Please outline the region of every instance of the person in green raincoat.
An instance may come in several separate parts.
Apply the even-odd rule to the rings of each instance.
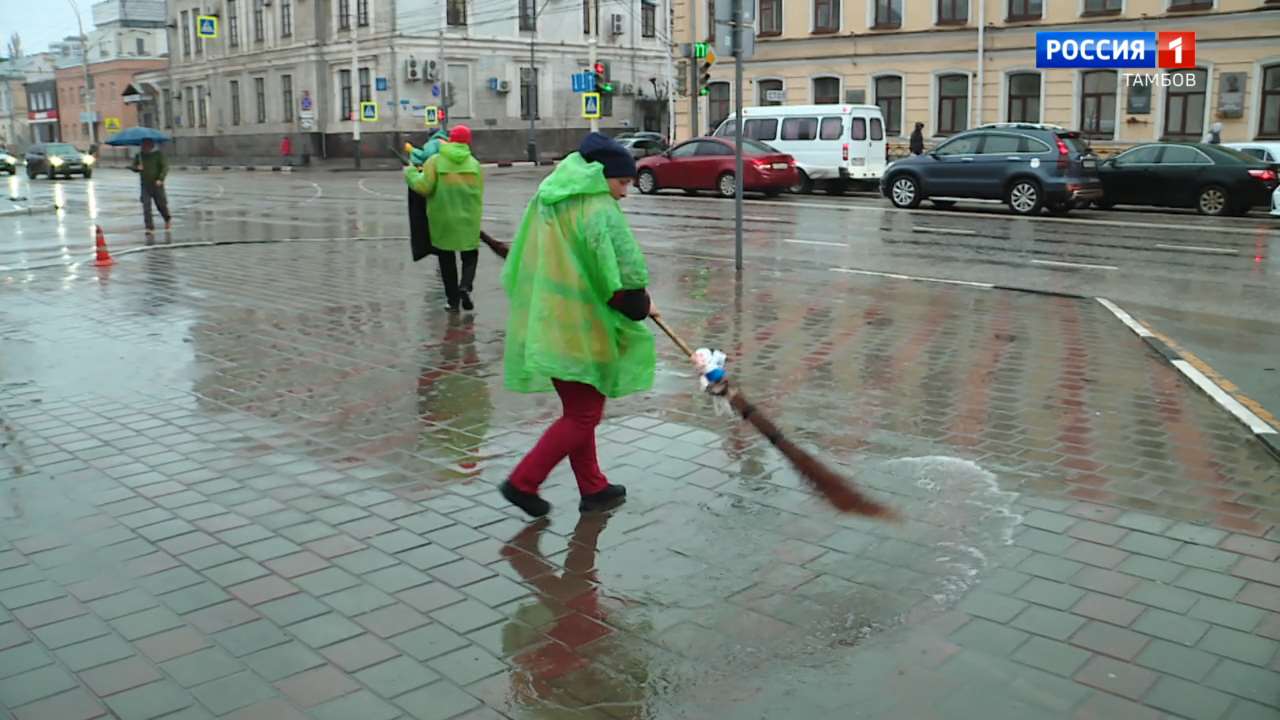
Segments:
[[[427,160],[421,169],[410,166],[404,169],[406,181],[412,190],[427,198],[427,213],[431,223],[431,241],[438,258],[442,281],[445,287],[448,311],[455,312],[460,308],[470,311],[474,309],[471,295],[478,259],[480,226],[483,209],[484,183],[481,168],[470,152],[471,132],[466,125],[458,125],[451,130],[448,142],[442,144],[438,153]],[[459,282],[456,253],[461,255],[462,276]]]
[[[616,398],[652,388],[656,360],[654,338],[642,321],[656,311],[646,289],[648,278],[646,263],[619,205],[637,173],[634,159],[627,149],[600,133],[592,133],[540,185],[525,214],[506,261],[501,279],[510,301],[504,356],[505,387],[521,393],[557,392],[564,411],[517,466],[500,489],[505,499],[536,518],[547,514],[551,507],[537,492],[556,464],[568,457],[581,494],[580,511],[604,510],[625,500],[625,486],[610,484],[598,465],[594,432],[602,418],[606,398]]]
[[[409,188],[407,192],[412,257],[415,262],[433,253],[430,236],[430,228],[428,219],[426,198]],[[447,140],[447,133],[440,129],[420,148],[413,148],[411,144],[405,146],[410,150],[409,165],[421,169],[428,159],[438,153],[440,145]]]

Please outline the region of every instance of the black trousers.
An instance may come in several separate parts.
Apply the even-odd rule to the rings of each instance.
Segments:
[[[426,199],[410,189],[408,193],[408,207],[412,256],[414,261],[420,260],[433,252],[431,241]]]
[[[441,278],[445,288],[447,302],[451,306],[457,307],[461,301],[460,292],[471,293],[478,263],[479,250],[470,250],[457,253],[436,248],[435,252],[438,258]],[[457,263],[455,255],[461,255],[461,281],[459,281]]]
[[[149,230],[154,229],[152,207],[153,202],[166,223],[170,221],[170,214],[168,209],[166,192],[163,185],[143,181],[141,187],[141,201],[143,205],[145,227]]]

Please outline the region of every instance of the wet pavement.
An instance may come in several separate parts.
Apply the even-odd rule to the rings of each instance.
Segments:
[[[175,178],[171,197],[211,199],[198,211],[184,209],[157,248],[119,255],[116,266],[98,270],[85,263],[86,231],[95,219],[123,252],[147,246],[125,181],[108,173],[59,216],[5,220],[7,271],[0,273],[0,706],[17,718],[1280,718],[1280,466],[1242,427],[1094,301],[829,271],[940,258],[922,276],[962,269],[1002,271],[1020,285],[1123,290],[1112,276],[1029,266],[1053,245],[1046,238],[1084,230],[982,214],[925,213],[919,217],[867,205],[862,198],[749,204],[748,271],[735,285],[724,237],[726,204],[711,199],[629,198],[634,225],[648,248],[654,294],[672,324],[698,343],[722,347],[751,397],[794,437],[898,509],[900,526],[834,515],[749,427],[715,415],[675,349],[663,344],[653,392],[610,404],[600,445],[603,468],[632,491],[628,503],[610,515],[579,515],[567,467],[547,485],[555,510],[547,523],[527,524],[494,490],[557,410],[553,399],[507,394],[500,386],[503,317],[497,259],[483,256],[478,280],[477,313],[460,317],[440,313],[441,292],[431,267],[409,263],[400,190],[391,175]],[[1173,260],[1152,267],[1153,306],[1228,307],[1224,286],[1267,299],[1268,275],[1228,264],[1208,280]],[[958,234],[926,248],[904,240],[928,233],[898,226],[951,222],[1008,232],[1019,253],[998,253]],[[512,228],[534,173],[493,174],[489,225]],[[821,223],[849,223],[847,247],[785,241],[839,242]],[[1232,317],[1270,326],[1261,309],[1238,307]],[[217,246],[182,246],[273,239],[315,241]],[[1051,257],[1086,263],[1074,245]]]

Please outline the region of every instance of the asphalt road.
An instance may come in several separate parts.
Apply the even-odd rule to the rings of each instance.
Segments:
[[[1067,217],[1014,218],[1002,206],[970,204],[951,209],[898,210],[876,195],[864,193],[842,197],[821,195],[748,198],[745,209],[745,262],[781,273],[795,266],[898,274],[1109,298],[1183,351],[1192,353],[1238,389],[1233,393],[1274,425],[1280,406],[1280,220],[1258,212],[1243,218],[1206,219],[1193,213],[1140,210],[1078,211]],[[51,201],[62,208],[54,213],[0,218],[0,283],[20,282],[29,270],[65,267],[74,273],[92,253],[94,224],[102,224],[113,251],[156,243],[210,243],[351,238],[396,240],[407,235],[403,182],[394,172],[303,172],[291,174],[238,172],[174,173],[167,184],[175,227],[150,238],[143,233],[136,175],[102,167],[92,180],[48,181],[6,177],[8,196]],[[634,230],[648,251],[676,256],[733,257],[733,203],[713,197],[666,193],[651,197],[634,194],[625,202]],[[487,180],[486,228],[497,237],[511,235],[544,169],[521,168],[491,171]]]

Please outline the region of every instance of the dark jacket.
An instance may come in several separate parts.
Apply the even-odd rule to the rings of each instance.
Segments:
[[[149,153],[140,153],[134,157],[133,168],[140,173],[142,182],[149,184],[165,179],[168,169],[167,159],[161,151],[156,150]]]
[[[924,149],[924,141],[921,127],[915,128],[910,136],[909,143],[910,151],[912,154],[919,155],[923,153]]]

